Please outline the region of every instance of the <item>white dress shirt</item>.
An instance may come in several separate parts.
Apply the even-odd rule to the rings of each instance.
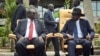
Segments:
[[[77,30],[78,34],[78,38],[83,38],[83,36],[80,26],[80,20],[77,20],[76,23]],[[73,35],[74,37],[74,34]]]
[[[27,21],[27,26],[26,31],[25,38],[28,38],[29,34],[29,28],[31,21],[29,18],[27,18],[28,22]],[[33,31],[32,38],[34,38],[38,37],[38,35],[36,31],[36,26],[35,28],[34,19],[33,21]]]

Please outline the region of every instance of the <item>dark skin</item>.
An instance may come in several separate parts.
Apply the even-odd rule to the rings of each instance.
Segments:
[[[54,11],[54,5],[52,4],[50,4],[49,3],[48,8],[50,11]]]
[[[32,12],[31,11],[27,12],[27,17],[31,19],[33,21],[35,18],[36,12]]]
[[[74,15],[73,14],[72,19],[76,21],[76,20],[80,19],[80,15],[76,15],[78,14]]]
[[[74,0],[73,3],[73,7],[76,7],[80,5],[80,0]]]

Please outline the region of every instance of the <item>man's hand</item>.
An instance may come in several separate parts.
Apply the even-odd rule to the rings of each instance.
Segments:
[[[19,41],[20,39],[22,42],[25,38],[24,37],[20,37]]]
[[[9,38],[14,39],[16,39],[16,35],[14,34],[9,34]]]
[[[91,36],[88,34],[86,37],[87,40],[91,40]]]
[[[67,34],[69,40],[73,39],[73,36],[69,34]]]
[[[44,37],[40,36],[38,37],[39,41],[44,42],[43,38]]]

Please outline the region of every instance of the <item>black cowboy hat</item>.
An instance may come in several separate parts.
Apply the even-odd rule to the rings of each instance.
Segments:
[[[82,14],[81,9],[77,8],[74,8],[72,12],[72,16],[73,15],[85,16],[86,15]]]

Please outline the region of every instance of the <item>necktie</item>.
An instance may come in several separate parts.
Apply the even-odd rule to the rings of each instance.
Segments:
[[[76,25],[76,22],[74,28],[74,34],[73,32],[74,36],[75,39],[78,38],[78,33]]]
[[[33,28],[33,22],[31,20],[29,27],[29,34],[28,39],[31,40],[32,40]]]

